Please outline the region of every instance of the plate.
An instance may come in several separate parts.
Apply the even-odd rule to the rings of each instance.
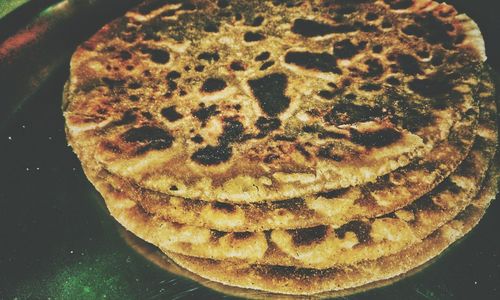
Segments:
[[[69,57],[75,46],[107,21],[116,16],[135,1],[63,1],[26,19],[27,24],[50,24],[44,31],[37,31],[32,43],[23,44],[5,55],[5,41],[27,26],[19,23],[0,43],[0,54],[13,58],[8,61],[0,56],[0,91],[3,95],[0,104],[0,299],[38,299],[45,298],[68,299],[205,299],[265,297],[269,294],[244,291],[193,279],[172,269],[168,271],[153,249],[124,235],[123,231],[108,214],[99,195],[83,175],[79,162],[65,140],[63,119],[60,107],[63,84],[68,76]],[[496,199],[479,225],[464,239],[458,242],[424,269],[395,283],[347,296],[342,294],[343,299],[500,299],[500,240],[497,235],[500,224],[500,202]],[[447,1],[467,13],[478,22],[485,35],[490,63],[499,71],[498,37],[498,17],[487,1],[465,1]]]

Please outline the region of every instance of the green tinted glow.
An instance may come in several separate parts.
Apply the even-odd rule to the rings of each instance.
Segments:
[[[44,280],[36,280],[28,282],[19,288],[16,296],[20,299],[26,297],[60,299],[129,299],[132,292],[126,284],[127,280],[122,276],[123,272],[120,272],[120,266],[123,266],[125,262],[123,256],[106,254],[94,259],[86,258],[84,255],[79,262],[65,266],[61,266],[48,276],[44,276]]]
[[[29,1],[30,0],[0,0],[0,18],[4,17],[6,15],[18,7],[25,3]]]

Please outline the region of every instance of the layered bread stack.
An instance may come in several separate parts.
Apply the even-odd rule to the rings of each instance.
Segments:
[[[485,63],[484,42],[476,23],[450,6],[426,0],[330,1],[164,1],[147,1],[106,26],[77,49],[71,61],[71,74],[65,89],[64,111],[68,140],[81,161],[86,175],[101,193],[112,216],[128,230],[157,247],[178,264],[202,277],[229,285],[289,294],[311,294],[349,288],[400,275],[432,259],[475,226],[496,194],[497,182],[494,160],[497,138],[494,84]]]

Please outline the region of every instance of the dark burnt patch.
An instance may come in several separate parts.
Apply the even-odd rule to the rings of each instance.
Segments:
[[[214,62],[219,60],[220,58],[220,57],[219,53],[215,51],[216,52],[204,52],[200,53],[197,57],[198,59],[207,61],[208,62]]]
[[[435,52],[432,57],[431,60],[431,64],[434,66],[439,66],[443,64],[444,62],[444,54],[441,52]]]
[[[371,224],[360,221],[352,221],[348,223],[335,230],[336,235],[341,239],[345,238],[346,233],[349,232],[353,232],[356,236],[359,242],[362,243],[366,243],[372,240],[370,235],[371,229]]]
[[[295,143],[295,148],[304,158],[309,159],[311,158],[311,155],[305,148],[302,144],[297,143],[296,145]]]
[[[276,154],[273,153],[266,155],[263,160],[264,163],[269,164],[273,162],[275,160],[279,158],[280,157]]]
[[[251,24],[251,26],[256,27],[257,27],[261,26],[264,20],[264,17],[262,16],[259,16],[255,17]]]
[[[377,26],[370,24],[362,24],[362,22],[359,26],[360,30],[364,32],[377,32],[379,30]]]
[[[191,142],[192,141],[197,144],[201,144],[204,140],[202,136],[198,134],[196,135],[195,136],[191,138]]]
[[[448,177],[447,179],[446,179],[442,182],[433,190],[431,195],[436,195],[442,193],[448,192],[453,194],[455,196],[465,191],[462,188],[455,183]],[[472,171],[470,175],[472,177],[477,176],[477,172],[473,173]],[[475,166],[472,166],[473,170],[475,170]],[[441,209],[441,207],[437,207],[439,208],[434,208],[437,209]],[[471,163],[470,159],[468,163]],[[456,172],[459,172],[458,168]],[[463,174],[458,174],[461,175]],[[466,176],[468,175],[463,175]]]
[[[364,122],[376,119],[380,119],[386,116],[387,112],[383,108],[379,107],[373,107],[365,105],[357,105],[350,103],[341,103],[334,106],[324,117],[326,123],[338,126],[345,124],[351,124],[359,122]]]
[[[125,50],[121,50],[123,51],[120,51],[119,56],[121,59],[121,60],[125,61],[131,59],[132,57],[131,53]]]
[[[280,209],[283,210],[289,210],[296,211],[300,209],[306,209],[306,205],[303,199],[299,198],[295,198],[291,199],[274,201],[270,202],[271,208],[274,210]],[[266,205],[268,204],[263,204]]]
[[[392,28],[392,24],[390,20],[386,19],[384,19],[382,23],[381,24],[381,25],[383,29],[387,29]]]
[[[100,145],[104,150],[118,154],[122,153],[122,151],[118,145],[109,141],[102,141]]]
[[[409,205],[404,208],[403,209],[410,212],[417,213],[423,211],[439,211],[442,209],[438,205],[434,203],[431,196],[429,195],[424,195],[424,196],[418,199]]]
[[[386,80],[387,83],[394,86],[397,86],[401,84],[401,81],[395,77],[391,76],[392,77],[388,77]]]
[[[237,240],[242,240],[247,239],[254,235],[254,233],[252,232],[234,232],[233,234],[233,238]]]
[[[354,4],[358,4],[368,1],[366,0],[331,0],[329,5],[336,4],[337,4],[341,5],[334,9],[332,8],[330,12],[330,13],[339,15],[340,16],[344,16],[349,15],[357,11],[358,8]]]
[[[373,21],[378,19],[379,17],[379,15],[373,12],[369,12],[365,15],[365,19],[368,21]]]
[[[378,59],[372,58],[374,59],[369,59],[365,61],[365,65],[367,65],[368,69],[364,74],[367,77],[379,77],[383,74],[384,70],[384,68],[382,62]]]
[[[422,72],[419,61],[412,55],[404,54],[400,54],[395,57],[399,66],[404,73],[409,75],[413,75],[422,74]]]
[[[135,95],[130,95],[129,98],[130,101],[136,102],[140,100],[139,96]]]
[[[342,188],[344,189],[339,189],[323,192],[317,194],[317,196],[322,197],[329,199],[338,198],[346,194],[349,189],[347,188]]]
[[[450,29],[454,29],[452,25],[444,22],[435,16],[431,13],[427,13],[415,17],[415,23],[419,25],[422,29],[423,34],[422,36],[428,43],[433,44],[440,44],[447,49],[452,47],[454,43],[454,37],[449,33]]]
[[[322,72],[329,72],[337,74],[341,74],[340,70],[337,66],[336,60],[334,56],[330,54],[325,52],[319,53],[310,52],[290,51],[285,56],[285,62],[291,64],[297,65],[306,69],[316,70]]]
[[[403,118],[403,127],[411,132],[415,132],[420,129],[426,126],[433,124],[433,123],[435,119],[433,115],[429,113],[423,113],[415,109],[411,108],[410,108],[405,111],[405,118]]]
[[[278,129],[281,125],[281,123],[280,119],[276,118],[271,118],[259,117],[255,124],[256,127],[260,130],[261,134],[266,135],[270,132],[271,132]]]
[[[346,24],[332,25],[311,20],[303,19],[296,19],[293,24],[292,28],[292,32],[301,35],[305,37],[310,37],[323,36],[334,33],[344,33],[353,32],[357,29],[352,25]]]
[[[200,108],[192,113],[192,115],[198,119],[202,124],[204,126],[209,119],[211,117],[219,114],[218,107],[217,105],[213,104],[207,107],[206,107],[204,103],[202,103],[201,105],[200,103]]]
[[[376,46],[375,44],[372,48],[372,51],[375,53],[380,54],[383,50],[383,46],[379,44],[378,44]]]
[[[198,163],[209,166],[212,165],[216,165],[227,161],[231,158],[232,154],[232,148],[230,145],[231,143],[243,141],[245,137],[244,132],[244,127],[242,123],[237,120],[233,118],[229,118],[224,120],[223,132],[218,140],[218,145],[216,146],[207,145],[207,146],[196,151],[191,157],[192,160]]]
[[[391,9],[399,10],[404,9],[411,8],[409,7],[413,6],[414,1],[412,0],[384,0],[385,3],[389,5]]]
[[[249,42],[253,42],[260,41],[265,39],[265,37],[262,33],[258,32],[246,32],[244,35],[244,41]]]
[[[273,73],[257,79],[249,80],[248,83],[254,95],[258,101],[263,111],[270,116],[275,116],[284,111],[289,107],[290,102],[290,98],[285,95],[288,80],[286,75],[282,73]]]
[[[111,89],[115,89],[118,88],[123,87],[126,81],[121,79],[113,79],[111,78],[105,77],[101,79],[103,83]]]
[[[236,210],[235,206],[231,204],[227,203],[220,202],[216,201],[217,202],[213,202],[211,205],[213,209],[222,211],[228,213],[234,213]]]
[[[211,23],[207,23],[204,27],[204,31],[210,33],[214,33],[219,32],[219,28],[218,24],[209,22]]]
[[[213,146],[209,145],[200,149],[193,153],[191,157],[192,160],[203,165],[211,166],[212,165],[216,165],[225,162],[229,160],[232,154],[232,148],[226,145],[221,145]]]
[[[145,126],[130,129],[122,134],[121,137],[125,142],[130,143],[136,143],[141,144],[136,153],[143,153],[149,150],[160,150],[169,148],[172,146],[174,139],[168,132],[160,128],[152,126],[145,125]]]
[[[329,144],[320,147],[317,154],[318,157],[330,160],[337,162],[341,162],[344,158],[344,157],[335,152],[334,149],[335,148],[334,144]]]
[[[170,59],[170,55],[167,51],[159,49],[155,49],[143,46],[142,48],[141,46],[141,52],[149,55],[151,61],[158,64],[164,64],[168,63]]]
[[[181,77],[181,74],[179,72],[175,71],[171,71],[166,75],[166,79],[169,80],[175,80]]]
[[[351,137],[351,141],[357,144],[367,147],[372,148],[370,147],[379,148],[388,146],[400,140],[402,136],[401,132],[397,131],[396,129],[390,128],[384,128],[379,130],[366,132],[360,132],[355,129],[350,129]]]
[[[276,63],[273,61],[268,61],[264,63],[263,63],[259,69],[260,70],[262,71],[267,69],[274,65]]]
[[[456,217],[455,216],[455,220],[464,221],[464,223],[467,223],[469,219],[470,220],[472,216],[475,212],[476,207],[472,206],[469,206],[465,208],[465,209],[458,213]]]
[[[323,225],[320,226],[309,228],[289,230],[286,231],[292,236],[293,245],[297,246],[306,246],[323,241],[326,237],[328,231],[328,227]]]
[[[302,127],[302,131],[308,133],[315,133],[319,131],[317,127],[319,126],[308,125],[306,125]]]
[[[130,82],[128,85],[128,88],[134,90],[138,89],[142,87],[142,83],[135,81],[134,82]]]
[[[461,164],[455,171],[457,175],[462,176],[468,178],[474,178],[479,173],[477,169],[477,165],[474,161],[474,159],[472,159],[466,158]]]
[[[161,115],[167,119],[168,121],[173,122],[182,119],[183,116],[179,113],[176,111],[176,107],[175,105],[173,106],[166,107],[161,110]]]
[[[343,59],[345,59],[350,58],[359,53],[360,49],[359,49],[358,45],[353,44],[349,39],[345,39],[334,43],[333,48],[333,54],[337,57]]]
[[[129,124],[134,123],[137,119],[136,113],[135,110],[131,109],[129,109],[123,113],[122,117],[120,120],[113,122],[113,125],[118,126],[126,125]]]
[[[270,52],[266,51],[265,51],[263,52],[262,52],[258,55],[255,57],[255,61],[264,61],[270,58]]]
[[[244,71],[245,69],[245,67],[243,63],[239,61],[233,61],[230,65],[231,70],[236,71]]]
[[[290,135],[278,134],[274,136],[273,135],[273,140],[278,141],[283,141],[292,142],[296,140],[297,138],[296,136]]]
[[[334,91],[324,90],[322,90],[318,92],[318,96],[319,96],[324,99],[328,100],[332,100],[338,93],[337,93]]]
[[[211,236],[212,238],[216,240],[217,240],[223,237],[229,233],[221,231],[220,231],[212,229],[210,230]]]
[[[437,97],[442,97],[446,95],[451,89],[452,85],[450,81],[446,76],[442,74],[436,73],[428,78],[422,79],[416,79],[412,80],[409,84],[409,88],[416,93],[428,98]]]
[[[368,83],[360,86],[360,90],[368,91],[369,92],[375,91],[379,91],[383,88],[382,87],[380,84],[375,83]]]
[[[424,32],[420,26],[414,24],[410,24],[410,25],[405,26],[402,30],[403,33],[410,36],[422,37],[424,34]]]
[[[283,5],[290,8],[291,7],[293,7],[301,5],[304,2],[300,0],[273,0],[272,3],[272,4],[276,6]]]
[[[420,50],[415,53],[421,58],[426,59],[430,57],[430,52],[426,50]]]
[[[225,119],[224,121],[223,132],[219,138],[219,144],[224,145],[226,145],[234,142],[238,142],[242,140],[244,131],[244,127],[242,123],[235,119],[229,118],[231,119]]]
[[[324,130],[320,132],[319,131],[318,138],[321,139],[340,139],[347,138],[347,136],[343,134],[331,131]]]
[[[169,91],[171,92],[176,90],[178,86],[178,85],[175,81],[171,80],[167,81],[167,86]]]
[[[211,93],[220,91],[226,88],[227,86],[226,82],[222,79],[218,78],[207,78],[203,84],[202,83],[201,91],[207,93]]]
[[[241,13],[237,12],[235,13],[234,14],[234,19],[237,21],[239,21],[243,19],[243,15]],[[226,16],[229,17],[231,16],[231,13],[229,12],[227,12]],[[223,13],[222,11],[221,16],[224,16],[224,12]]]
[[[314,124],[312,125],[306,125],[302,127],[302,131],[308,133],[318,133],[318,138],[323,139],[333,138],[335,139],[346,138],[347,136],[343,134],[331,131],[328,131],[323,127],[318,124]]]

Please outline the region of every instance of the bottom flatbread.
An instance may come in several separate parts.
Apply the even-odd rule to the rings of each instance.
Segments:
[[[118,225],[120,234],[129,247],[158,267],[170,273],[187,278],[215,291],[232,296],[247,299],[268,299],[293,300],[304,299],[304,296],[296,295],[287,295],[245,288],[230,286],[217,282],[206,279],[181,267],[175,263],[155,246],[146,242],[139,238],[119,224]],[[315,299],[343,297],[364,292],[372,289],[379,288],[390,285],[398,281],[412,276],[425,268],[435,260],[432,260],[408,272],[392,278],[371,283],[358,287],[335,291],[326,292],[314,295]]]
[[[470,205],[459,214],[456,218],[444,225],[423,241],[401,252],[372,261],[367,261],[353,265],[320,270],[278,266],[243,264],[185,256],[166,251],[167,255],[176,263],[182,267],[204,278],[227,285],[285,294],[295,294],[306,295],[358,287],[374,282],[395,277],[412,270],[434,258],[476,226],[484,214],[491,201],[495,198],[498,188],[498,173],[495,166],[498,160],[493,165],[484,186]]]

